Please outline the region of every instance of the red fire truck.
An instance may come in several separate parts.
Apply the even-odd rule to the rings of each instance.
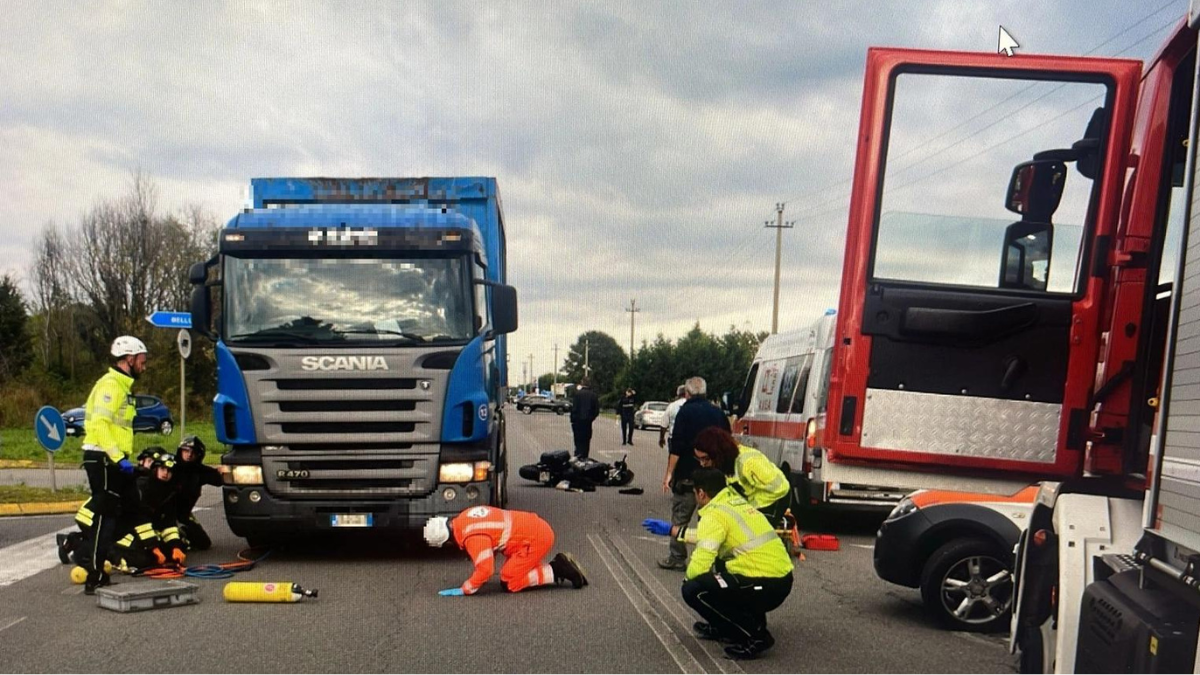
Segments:
[[[1024,671],[1118,668],[1123,653],[1136,671],[1194,663],[1198,619],[1179,606],[1199,599],[1200,558],[1187,558],[1200,531],[1200,450],[1177,451],[1196,462],[1176,461],[1150,514],[1150,532],[1137,551],[1166,345],[1174,345],[1176,357],[1193,354],[1200,308],[1186,297],[1188,274],[1175,272],[1190,199],[1187,183],[1197,32],[1183,20],[1152,61],[872,48],[868,56],[827,411],[816,431],[828,481],[989,491],[988,483],[1045,481],[1020,552],[1014,632]],[[1158,567],[1175,570],[1192,589],[1165,586],[1140,595],[1121,567],[1136,576]],[[1198,413],[1167,432],[1164,448],[1200,447]],[[1176,340],[1168,341],[1173,285],[1183,282]],[[1180,382],[1186,407],[1200,400],[1200,376]],[[1095,596],[1096,584],[1120,578],[1122,595]],[[1105,614],[1105,601],[1125,612]]]

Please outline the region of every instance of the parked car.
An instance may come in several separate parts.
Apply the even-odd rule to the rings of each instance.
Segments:
[[[649,401],[642,404],[638,410],[634,413],[634,424],[637,429],[645,429],[649,427],[662,428],[666,426],[666,419],[665,412],[668,406],[668,402],[656,401]]]
[[[1011,496],[932,490],[917,491],[900,501],[877,532],[873,558],[876,573],[883,580],[903,586],[920,589],[925,608],[936,618],[952,629],[980,632],[1007,629],[1014,599],[1013,550],[1028,521],[1038,490],[1035,484]]]
[[[173,429],[173,420],[169,410],[159,397],[151,395],[135,395],[136,403],[136,410],[133,426],[134,432],[149,432],[169,435]],[[63,413],[67,436],[84,436],[84,407],[77,407],[68,410]]]
[[[558,398],[553,399],[542,395],[527,395],[516,402],[515,406],[517,410],[526,414],[531,414],[537,410],[543,410],[553,412],[560,415],[571,412],[571,403],[569,400]]]

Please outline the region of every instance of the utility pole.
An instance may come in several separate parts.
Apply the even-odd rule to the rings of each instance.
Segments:
[[[554,345],[554,366],[553,381],[556,388],[557,382],[558,360],[557,352],[558,354],[558,346],[556,342]]]
[[[589,345],[590,343],[588,338],[585,338],[585,353],[584,374],[585,378],[590,377],[589,352]]]
[[[533,384],[533,388],[535,392],[540,390],[538,381],[538,377],[534,369],[534,358],[532,352],[529,355],[529,368],[531,376],[531,380]]]
[[[636,313],[642,311],[636,307],[636,299],[631,299],[631,306],[625,309],[625,311],[630,313],[630,361],[632,362],[634,355],[634,326]]]
[[[782,230],[794,227],[795,221],[784,223],[783,214],[785,203],[781,202],[776,204],[777,214],[777,221],[775,225],[769,221],[765,221],[765,227],[770,228],[776,228],[776,238],[774,284],[773,308],[771,330],[771,334],[776,334],[778,330],[778,319],[780,284],[781,249],[782,237]]]

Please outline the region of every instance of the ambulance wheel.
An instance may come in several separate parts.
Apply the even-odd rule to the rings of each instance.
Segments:
[[[921,578],[921,593],[926,608],[933,616],[953,630],[980,632],[994,631],[1009,627],[1014,588],[1010,558],[994,544],[979,538],[959,538],[950,541],[935,551],[925,563]]]

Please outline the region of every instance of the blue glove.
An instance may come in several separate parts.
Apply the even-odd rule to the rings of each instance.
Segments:
[[[439,591],[438,594],[441,596],[463,596],[464,594],[461,588],[452,588]]]
[[[135,467],[128,459],[122,458],[117,464],[118,469],[125,474],[131,475],[135,472]]]
[[[653,534],[663,536],[669,536],[671,532],[671,524],[664,520],[659,519],[647,518],[642,523],[643,528]]]

